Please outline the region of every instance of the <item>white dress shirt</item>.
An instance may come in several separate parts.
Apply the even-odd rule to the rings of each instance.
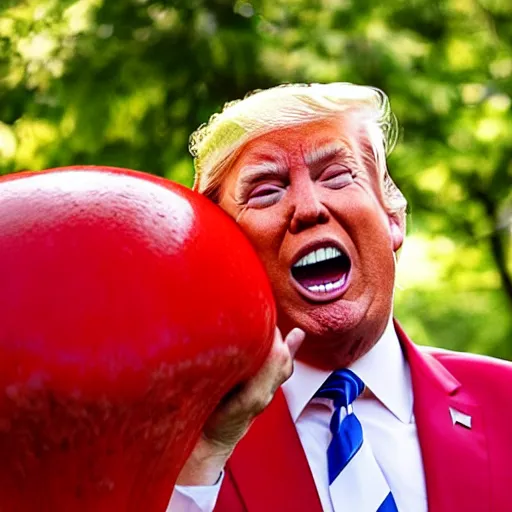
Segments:
[[[400,512],[427,512],[425,481],[420,449],[413,412],[413,393],[409,367],[403,354],[391,319],[384,333],[373,348],[349,368],[362,379],[371,393],[359,397],[353,404],[354,412],[362,424],[365,440],[370,444],[376,459],[388,483]],[[282,387],[292,418],[294,422],[315,482],[324,512],[334,512],[333,500],[337,510],[343,510],[343,496],[330,495],[328,485],[327,448],[331,439],[329,425],[333,409],[330,401],[312,397],[329,376],[330,372],[316,369],[296,360],[293,375]],[[220,489],[220,481],[214,486],[192,487],[177,486],[167,512],[212,512]],[[370,485],[367,492],[373,492]]]

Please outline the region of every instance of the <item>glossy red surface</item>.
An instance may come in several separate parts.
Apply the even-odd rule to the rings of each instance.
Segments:
[[[275,320],[275,308],[268,279],[252,247],[229,217],[207,200],[184,187],[151,175],[113,168],[67,168],[0,178],[0,508],[1,512],[164,511],[176,477],[207,416],[227,391],[256,371],[270,348]]]

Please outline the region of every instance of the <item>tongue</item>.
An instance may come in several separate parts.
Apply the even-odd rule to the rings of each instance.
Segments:
[[[339,280],[348,272],[348,268],[344,268],[337,259],[335,259],[292,269],[292,275],[303,287],[307,287],[335,282]]]

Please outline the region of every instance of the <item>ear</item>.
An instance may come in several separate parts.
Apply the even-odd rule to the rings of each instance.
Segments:
[[[389,214],[388,218],[390,230],[390,236],[392,244],[393,251],[396,253],[402,246],[404,240],[405,234],[405,216],[401,216],[394,214]]]

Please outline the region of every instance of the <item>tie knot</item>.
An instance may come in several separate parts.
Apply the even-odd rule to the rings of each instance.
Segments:
[[[365,386],[362,380],[354,373],[350,370],[346,369],[343,369],[334,371],[317,392],[314,397],[327,398],[333,400],[336,408],[343,407],[347,408],[363,391]]]

